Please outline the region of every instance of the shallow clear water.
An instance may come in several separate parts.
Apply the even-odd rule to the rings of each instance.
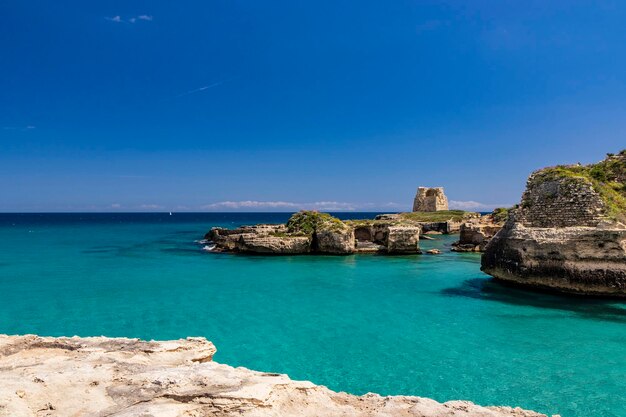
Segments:
[[[618,301],[573,298],[529,292],[501,286],[479,271],[479,255],[448,252],[453,235],[422,242],[423,248],[441,247],[444,254],[391,257],[368,255],[340,257],[264,257],[205,253],[197,242],[210,227],[285,221],[287,214],[114,214],[0,215],[0,333],[55,335],[99,335],[165,339],[204,335],[218,346],[217,361],[259,370],[287,373],[294,379],[303,379],[353,393],[403,394],[430,397],[438,400],[465,399],[482,404],[520,406],[565,417],[626,416],[626,305]]]

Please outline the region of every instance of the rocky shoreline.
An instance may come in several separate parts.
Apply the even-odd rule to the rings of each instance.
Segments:
[[[441,403],[425,398],[405,396],[380,396],[376,394],[357,396],[333,391],[306,381],[292,381],[286,375],[260,372],[220,364],[212,361],[216,349],[212,343],[203,338],[192,338],[170,341],[143,341],[136,339],[98,337],[84,338],[55,338],[30,335],[20,336],[0,335],[0,416],[7,417],[132,417],[224,417],[228,416],[251,417],[319,416],[452,417],[547,417],[543,414],[517,408],[490,406],[485,408],[466,401],[452,401]]]

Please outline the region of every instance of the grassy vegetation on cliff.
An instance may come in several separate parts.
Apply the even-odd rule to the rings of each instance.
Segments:
[[[535,174],[534,181],[547,181],[566,178],[577,179],[584,179],[590,182],[593,188],[601,197],[604,203],[609,217],[623,221],[626,220],[626,150],[622,150],[617,155],[613,154],[608,154],[606,159],[596,164],[584,165],[561,165],[544,169]]]
[[[507,219],[511,208],[505,208],[502,207],[494,209],[491,215],[493,219],[496,223],[502,223],[506,222]]]
[[[478,217],[477,213],[462,211],[464,210],[445,210],[447,211],[424,212],[413,212],[401,213],[400,216],[402,219],[419,222],[443,222],[451,220],[454,221],[462,221],[472,217]]]
[[[322,229],[328,229],[338,231],[346,227],[342,221],[326,213],[322,213],[315,211],[308,211],[304,210],[297,213],[293,214],[286,224],[288,232],[291,234],[311,235],[316,231]]]
[[[400,225],[411,225],[417,222],[422,223],[437,223],[451,221],[464,221],[473,218],[477,218],[481,216],[477,213],[473,212],[468,212],[461,210],[445,210],[447,211],[425,212],[405,212],[396,214],[384,215],[390,217],[373,220],[371,219],[349,220],[344,221],[344,223],[353,227],[365,226],[369,226],[377,224],[385,224],[392,223]]]

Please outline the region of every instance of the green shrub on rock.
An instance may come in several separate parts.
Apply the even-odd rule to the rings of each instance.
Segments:
[[[314,211],[303,210],[291,216],[286,225],[289,233],[299,233],[307,235],[312,235],[318,230],[324,229],[337,230],[337,231],[342,230],[347,227],[342,221],[326,213],[322,213]]]
[[[423,212],[408,212],[399,214],[401,219],[417,222],[437,222],[456,221],[458,222],[467,220],[471,218],[475,218],[481,216],[477,213],[464,211],[462,210],[439,210],[441,211]]]
[[[502,223],[506,222],[507,219],[509,214],[510,208],[506,208],[500,207],[499,208],[495,208],[491,214],[494,221],[494,222],[498,223]]]

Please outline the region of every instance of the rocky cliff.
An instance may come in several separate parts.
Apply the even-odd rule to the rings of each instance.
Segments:
[[[588,166],[578,165],[552,167],[537,171],[530,176],[519,207],[511,212],[505,226],[489,243],[482,258],[482,270],[498,279],[525,285],[582,294],[626,297],[626,199],[626,150],[616,155],[610,155],[603,161]]]
[[[0,416],[7,417],[220,417],[232,416],[245,417],[333,416],[442,417],[546,417],[542,414],[511,407],[481,407],[465,401],[451,401],[443,404],[426,398],[398,396],[384,397],[374,394],[358,396],[335,392],[308,382],[290,380],[286,375],[258,372],[215,363],[212,358],[216,350],[213,344],[202,338],[159,342],[146,342],[135,339],[87,338],[48,338],[33,336],[0,336]]]

